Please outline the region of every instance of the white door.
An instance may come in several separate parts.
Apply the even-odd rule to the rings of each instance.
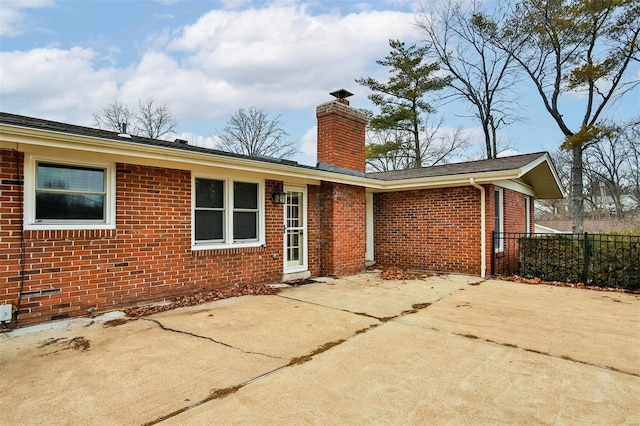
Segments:
[[[285,187],[285,191],[287,195],[287,201],[285,207],[285,235],[284,260],[285,258],[284,273],[298,272],[307,270],[307,264],[306,199],[306,188],[300,187]]]

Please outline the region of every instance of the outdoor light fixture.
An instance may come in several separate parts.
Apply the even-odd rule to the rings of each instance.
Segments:
[[[283,188],[282,183],[279,183],[276,188],[276,189],[272,194],[272,200],[274,204],[282,205],[286,204],[286,198],[287,198],[286,194],[283,190]]]

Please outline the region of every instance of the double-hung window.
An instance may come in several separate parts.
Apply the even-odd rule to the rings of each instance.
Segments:
[[[263,224],[264,220],[263,215],[262,183],[228,179],[216,179],[196,178],[194,186],[195,193],[194,218],[194,245],[198,248],[210,248],[241,245],[254,246],[264,243]]]
[[[102,229],[113,228],[115,224],[115,203],[113,166],[109,164],[87,164],[35,159],[31,159],[28,163],[25,185],[26,189],[25,229]]]

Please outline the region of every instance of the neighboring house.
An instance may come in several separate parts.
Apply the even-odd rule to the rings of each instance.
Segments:
[[[533,231],[533,199],[562,197],[559,181],[547,152],[404,171],[365,174],[365,117],[341,98],[318,106],[318,166],[311,167],[284,160],[246,157],[175,142],[149,139],[0,112],[0,260],[0,302],[18,307],[19,326],[166,300],[176,296],[248,283],[272,283],[312,276],[338,276],[363,272],[367,262],[451,273],[485,275],[491,259],[491,231]]]
[[[572,233],[571,229],[568,231],[564,231],[546,226],[541,224],[541,221],[537,221],[534,226],[534,233],[539,234],[553,234]],[[572,222],[571,225],[572,227]]]
[[[632,221],[614,220],[599,220],[585,219],[583,223],[583,228],[585,232],[592,233],[607,233],[628,232],[636,230],[638,225]],[[537,220],[535,225],[536,233],[572,233],[573,225],[572,220]]]

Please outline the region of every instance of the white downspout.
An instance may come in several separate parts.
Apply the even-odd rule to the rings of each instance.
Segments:
[[[470,178],[470,184],[476,188],[479,189],[481,198],[481,277],[486,279],[486,206],[485,189],[480,185],[476,183],[474,178]]]

